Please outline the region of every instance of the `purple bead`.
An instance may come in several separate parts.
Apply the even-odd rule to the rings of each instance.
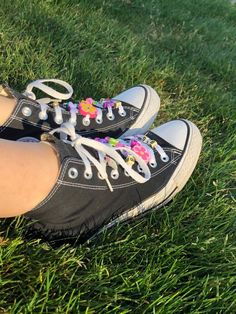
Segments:
[[[100,142],[106,144],[107,142],[107,140],[105,139],[100,139]]]

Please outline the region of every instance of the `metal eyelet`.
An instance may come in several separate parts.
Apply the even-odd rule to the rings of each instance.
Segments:
[[[119,115],[123,117],[124,117],[128,114],[124,111],[122,112],[120,112]]]
[[[83,118],[85,119],[82,120],[82,124],[85,126],[89,126],[90,124],[90,119]]]
[[[101,180],[105,180],[104,179],[98,171],[98,175],[97,173],[99,179]]]
[[[113,121],[115,118],[115,116],[113,115],[107,114],[107,116],[108,120]]]
[[[167,162],[169,161],[169,157],[167,155],[162,157],[161,156],[161,160],[166,163]]]
[[[115,180],[117,180],[119,177],[119,173],[116,171],[111,171],[111,178]]]
[[[138,172],[143,173],[143,170],[139,165],[137,166]]]
[[[151,162],[149,164],[151,168],[156,168],[157,167],[157,163]]]
[[[75,168],[70,168],[68,172],[68,176],[72,179],[76,179],[78,176],[78,170]]]
[[[102,124],[103,120],[98,118],[96,118],[96,123],[98,124]]]
[[[32,115],[32,111],[31,108],[27,107],[23,107],[22,110],[22,114],[27,117],[31,116]]]
[[[85,171],[84,173],[84,177],[89,180],[90,179],[92,178],[93,174],[91,173],[89,173]]]

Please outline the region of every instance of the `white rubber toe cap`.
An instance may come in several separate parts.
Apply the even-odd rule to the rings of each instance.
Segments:
[[[181,150],[183,150],[185,146],[187,139],[189,131],[188,122],[187,120],[173,120],[153,129],[152,132],[156,134],[167,142],[171,144],[173,146]]]
[[[139,109],[141,109],[145,101],[146,96],[147,98],[146,93],[147,93],[145,88],[141,86],[135,86],[121,93],[113,98],[113,99],[121,101],[129,104]]]
[[[160,107],[160,97],[153,88],[147,85],[143,84],[131,88],[121,93],[113,98],[113,99],[121,101],[126,103],[136,108],[140,110],[138,118],[134,122],[130,127],[128,131],[123,134],[123,136],[130,136],[136,134],[143,134],[148,131],[150,127],[154,121],[156,117]]]

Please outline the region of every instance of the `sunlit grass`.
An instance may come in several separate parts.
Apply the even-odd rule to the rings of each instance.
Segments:
[[[167,206],[127,225],[120,226],[103,234],[93,243],[76,248],[65,246],[55,250],[37,241],[25,242],[22,238],[21,220],[2,221],[0,235],[0,313],[143,313],[236,313],[236,213],[235,192],[236,162],[236,47],[235,43],[236,25],[236,6],[227,1],[219,0],[146,0],[113,0],[109,1],[43,0],[36,1],[18,0],[12,1],[2,0],[0,8],[0,69],[1,81],[6,81],[13,87],[21,91],[30,80],[41,78],[59,78],[70,82],[74,87],[77,97],[88,96],[98,97],[111,96],[130,86],[144,82],[154,87],[160,95],[162,100],[160,113],[156,121],[156,125],[174,118],[187,118],[196,123],[203,134],[204,145],[199,164],[185,189]]]

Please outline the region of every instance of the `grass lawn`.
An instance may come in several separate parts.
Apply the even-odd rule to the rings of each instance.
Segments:
[[[124,89],[143,82],[153,86],[162,97],[161,110],[156,121],[156,125],[175,118],[187,118],[196,123],[203,134],[204,144],[199,164],[184,190],[167,206],[127,225],[123,225],[101,235],[95,242],[76,248],[65,246],[55,250],[37,241],[25,242],[22,238],[22,219],[0,221],[0,313],[16,314],[25,313],[130,313],[134,314],[145,313],[236,313],[236,131],[236,6],[225,0],[35,0],[2,0],[0,8],[0,71],[1,81],[6,81],[17,90],[22,90],[29,81],[39,78],[59,78],[70,82],[74,87],[77,97],[90,96],[97,98],[114,95]]]

